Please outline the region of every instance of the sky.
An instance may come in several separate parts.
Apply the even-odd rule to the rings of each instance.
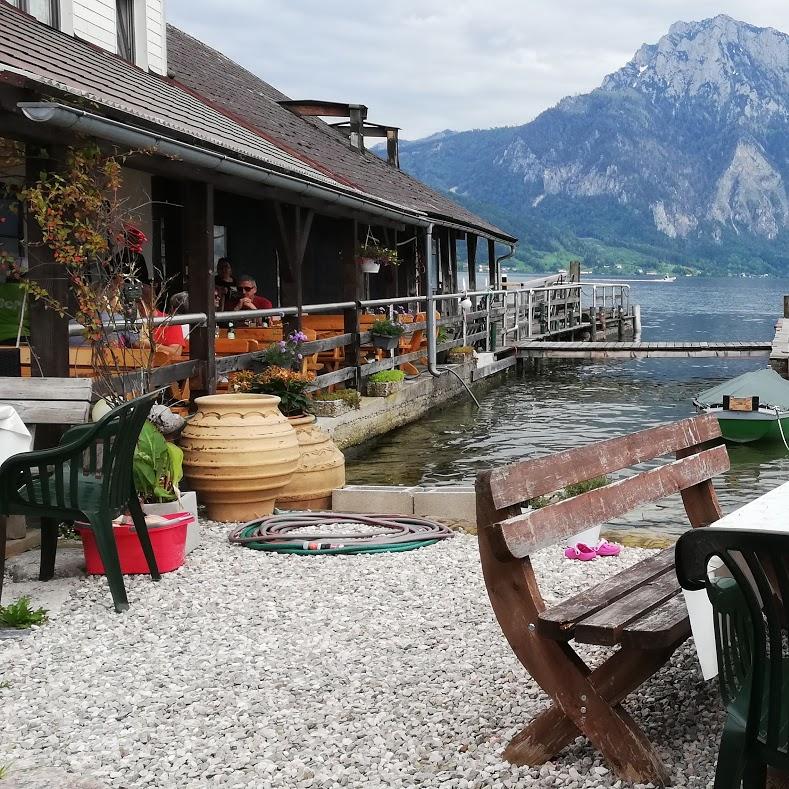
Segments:
[[[693,21],[723,13],[758,26],[770,26],[789,33],[789,2],[785,0],[491,0],[221,0],[166,0],[168,20],[227,55],[294,99],[317,99],[366,104],[369,121],[399,126],[404,139],[415,139],[445,129],[464,130],[526,123],[567,95],[586,93],[599,85],[605,75],[623,66],[643,43],[655,43],[676,20]]]

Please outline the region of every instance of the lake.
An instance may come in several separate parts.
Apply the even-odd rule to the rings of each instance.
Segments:
[[[417,422],[345,451],[349,484],[438,485],[471,482],[478,469],[561,450],[693,415],[692,399],[698,392],[718,382],[766,365],[766,359],[643,359],[587,363],[572,361],[546,361],[543,374],[509,372],[508,376],[474,389],[482,408],[478,410],[467,397],[430,413]],[[772,340],[776,320],[783,312],[783,293],[789,293],[789,279],[680,278],[674,283],[631,283],[631,301],[642,305],[643,341]],[[781,443],[752,446],[729,446],[732,468],[716,485],[723,508],[726,512],[789,479],[789,454]],[[678,496],[613,525],[675,535],[687,527]]]

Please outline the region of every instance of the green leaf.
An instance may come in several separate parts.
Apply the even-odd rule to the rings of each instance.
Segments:
[[[177,488],[183,477],[183,460],[184,454],[182,449],[171,442],[166,442],[166,447],[169,458],[170,471],[168,475],[170,481],[173,487]]]
[[[161,502],[165,502],[174,501],[176,497],[175,493],[164,488],[158,483],[153,490],[153,496],[157,498]]]

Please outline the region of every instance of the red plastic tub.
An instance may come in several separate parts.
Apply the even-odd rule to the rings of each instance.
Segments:
[[[163,525],[149,525],[148,529],[158,568],[161,573],[171,572],[184,564],[187,526],[194,520],[190,513],[182,512],[161,516],[165,519],[173,522]],[[136,530],[132,524],[121,524],[115,523],[113,529],[121,567],[122,574],[149,574],[149,569]],[[82,523],[75,525],[82,539],[87,573],[94,575],[103,575],[105,571],[92,530]]]

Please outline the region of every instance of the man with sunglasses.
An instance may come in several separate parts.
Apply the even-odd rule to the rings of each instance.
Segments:
[[[257,295],[257,288],[255,279],[248,275],[244,275],[239,278],[239,289],[241,293],[240,298],[233,309],[237,311],[246,310],[271,309],[273,305],[270,300],[262,296]]]

